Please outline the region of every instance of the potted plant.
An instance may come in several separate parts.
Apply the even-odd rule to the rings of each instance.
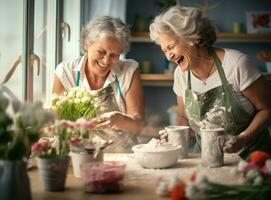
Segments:
[[[61,191],[65,189],[65,185],[68,168],[70,160],[69,154],[69,141],[71,137],[71,132],[67,129],[65,125],[66,121],[57,121],[52,125],[44,128],[43,132],[46,136],[39,139],[40,140],[32,145],[32,155],[37,157],[37,162],[39,170],[43,183],[44,189],[47,191]]]
[[[78,178],[81,178],[81,165],[85,163],[90,162],[102,161],[103,159],[103,154],[102,149],[106,147],[111,141],[104,140],[100,137],[96,135],[96,131],[93,128],[95,124],[92,121],[83,119],[81,118],[74,122],[69,121],[68,125],[71,132],[72,132],[70,142],[70,153],[73,169],[74,176]]]
[[[50,112],[43,109],[40,101],[34,104],[28,103],[13,105],[14,117],[7,113],[10,101],[5,95],[4,97],[4,92],[0,89],[0,186],[1,190],[0,195],[0,199],[6,200],[9,199],[27,200],[31,199],[31,196],[29,180],[26,169],[26,163],[30,150],[32,144],[39,139],[40,130],[44,124],[53,121],[53,114]]]

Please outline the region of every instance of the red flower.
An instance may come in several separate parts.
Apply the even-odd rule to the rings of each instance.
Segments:
[[[265,152],[261,151],[256,151],[250,154],[250,162],[260,167],[263,167],[265,163],[266,160],[270,158],[270,155]]]
[[[190,177],[190,181],[193,182],[195,182],[196,178],[196,172],[194,171]]]
[[[171,200],[187,200],[186,196],[185,195],[185,189],[186,185],[185,182],[181,181],[180,182],[180,183],[171,190],[170,194]]]

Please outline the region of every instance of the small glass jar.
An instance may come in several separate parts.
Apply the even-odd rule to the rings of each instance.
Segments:
[[[103,161],[105,162],[101,162],[87,163],[82,165],[81,168],[81,173],[84,186],[86,192],[95,193],[114,193],[119,192],[123,190],[123,182],[125,167],[126,167],[125,163],[116,161]]]

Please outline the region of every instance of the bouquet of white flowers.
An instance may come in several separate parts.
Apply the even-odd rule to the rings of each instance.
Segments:
[[[59,119],[62,119],[74,121],[80,118],[89,119],[90,119],[96,116],[98,107],[95,103],[94,100],[92,93],[84,88],[79,87],[75,87],[73,88],[72,88],[61,96],[59,96],[55,94],[53,94],[52,103],[52,109],[56,111],[57,114]]]

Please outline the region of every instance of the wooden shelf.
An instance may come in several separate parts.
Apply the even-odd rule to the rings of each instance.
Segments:
[[[143,83],[144,86],[172,86],[173,84],[173,74],[141,74],[141,79]],[[271,74],[269,73],[265,73],[264,75],[266,79],[266,80],[271,81]]]
[[[144,86],[172,86],[173,84],[173,74],[141,74],[141,79],[143,83]]]
[[[173,75],[171,74],[141,74],[141,77],[142,81],[173,81]]]
[[[233,33],[218,33],[217,35],[218,39],[217,42],[271,42],[271,33],[261,33],[253,34],[241,33],[237,34]]]
[[[217,42],[271,42],[271,33],[259,33],[255,34],[241,33],[237,34],[233,33],[223,33],[219,32],[221,33],[217,33]],[[149,32],[133,32],[131,41],[134,42],[152,42],[149,37]]]

